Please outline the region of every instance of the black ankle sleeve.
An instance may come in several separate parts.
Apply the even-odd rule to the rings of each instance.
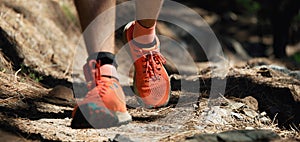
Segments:
[[[117,63],[115,61],[115,55],[109,52],[97,52],[99,53],[95,53],[91,55],[87,58],[87,61],[93,60],[97,60],[101,61],[101,65],[108,64],[115,65],[113,66],[117,67]]]

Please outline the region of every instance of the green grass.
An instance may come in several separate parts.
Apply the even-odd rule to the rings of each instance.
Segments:
[[[236,0],[237,3],[246,9],[248,13],[255,14],[260,10],[261,6],[259,3],[252,0]]]
[[[297,53],[292,56],[292,57],[296,62],[300,63],[300,53]]]
[[[43,76],[38,73],[39,72],[34,71],[28,67],[23,64],[21,64],[21,73],[25,75],[30,76],[28,77],[36,82],[39,82],[43,80]]]
[[[69,21],[70,21],[76,25],[77,23],[77,19],[75,14],[73,14],[68,6],[69,5],[63,4],[61,4],[61,7],[63,12]]]

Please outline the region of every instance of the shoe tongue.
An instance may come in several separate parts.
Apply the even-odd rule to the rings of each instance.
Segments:
[[[101,77],[102,76],[110,76],[116,78],[118,78],[118,74],[116,69],[113,65],[105,64],[106,65],[102,65],[100,68]]]

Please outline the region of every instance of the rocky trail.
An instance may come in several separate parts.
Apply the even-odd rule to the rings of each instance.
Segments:
[[[23,96],[24,98],[7,97],[2,99],[1,112],[1,126],[4,130],[18,134],[26,139],[48,141],[68,141],[70,140],[83,141],[182,141],[186,139],[190,140],[197,139],[198,134],[217,133],[232,130],[239,130],[258,131],[258,129],[267,130],[267,134],[251,139],[258,142],[259,138],[263,139],[279,141],[281,137],[285,141],[289,139],[299,140],[299,132],[296,131],[299,127],[299,97],[293,93],[299,94],[299,80],[293,79],[288,75],[284,76],[282,73],[266,66],[247,69],[243,68],[232,68],[227,77],[227,87],[225,96],[214,99],[209,97],[207,92],[210,88],[210,83],[209,72],[198,76],[183,77],[178,75],[173,77],[172,82],[173,89],[171,100],[167,107],[156,109],[147,109],[139,107],[134,108],[137,104],[134,96],[127,96],[127,104],[129,107],[129,112],[133,117],[133,122],[119,127],[114,127],[106,129],[73,129],[70,127],[72,107],[74,104],[72,90],[63,86],[58,86],[51,90],[42,90],[46,93],[38,97]],[[182,80],[187,83],[202,82],[199,89],[199,93],[179,90]],[[284,83],[277,83],[278,79],[287,81]],[[246,84],[242,87],[235,87],[236,84]],[[32,88],[26,88],[22,91],[28,91]],[[131,87],[124,87],[125,92]],[[185,101],[178,104],[180,99]],[[66,94],[61,96],[62,91]],[[263,132],[256,132],[260,134]]]
[[[133,141],[185,141],[216,142],[254,142],[258,141],[283,142],[293,142],[300,141],[300,67],[298,63],[289,59],[282,60],[269,58],[250,58],[229,50],[230,44],[223,42],[228,37],[220,38],[226,55],[221,64],[216,62],[209,62],[198,43],[185,31],[169,23],[162,21],[158,22],[157,29],[162,45],[162,54],[167,57],[168,62],[166,66],[171,78],[171,96],[169,104],[165,107],[157,109],[148,109],[140,107],[135,98],[131,88],[132,82],[132,68],[129,68],[128,55],[122,52],[121,28],[116,31],[116,45],[118,49],[117,61],[119,64],[120,80],[126,95],[126,101],[129,112],[133,116],[133,121],[125,125],[104,129],[74,129],[70,128],[72,110],[77,101],[84,97],[86,90],[82,74],[82,65],[86,58],[86,52],[80,38],[80,31],[75,8],[71,0],[53,0],[43,1],[39,0],[23,1],[0,0],[0,141],[108,141],[128,142]],[[199,13],[209,25],[218,25],[219,15],[193,6],[193,10]],[[183,46],[186,51],[188,58],[178,58],[177,50],[167,50],[169,46],[176,47]],[[288,48],[290,54],[300,51],[299,45]],[[193,26],[200,24],[190,19],[183,19]],[[237,34],[234,38],[245,31],[231,27]],[[170,37],[179,43],[172,42],[166,37]],[[270,44],[269,39],[265,38],[265,44]],[[233,46],[236,42],[230,42]]]

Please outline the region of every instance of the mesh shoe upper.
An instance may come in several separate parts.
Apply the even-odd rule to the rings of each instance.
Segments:
[[[135,70],[134,77],[134,89],[136,94],[142,102],[146,107],[160,107],[166,105],[168,102],[170,94],[170,81],[167,73],[163,65],[166,61],[165,59],[159,51],[159,41],[157,37],[156,37],[154,42],[150,44],[156,43],[150,48],[140,48],[139,45],[141,44],[137,44],[132,37],[133,33],[134,23],[133,21],[130,25],[127,25],[125,31],[126,36],[130,49],[131,56],[134,61]]]

